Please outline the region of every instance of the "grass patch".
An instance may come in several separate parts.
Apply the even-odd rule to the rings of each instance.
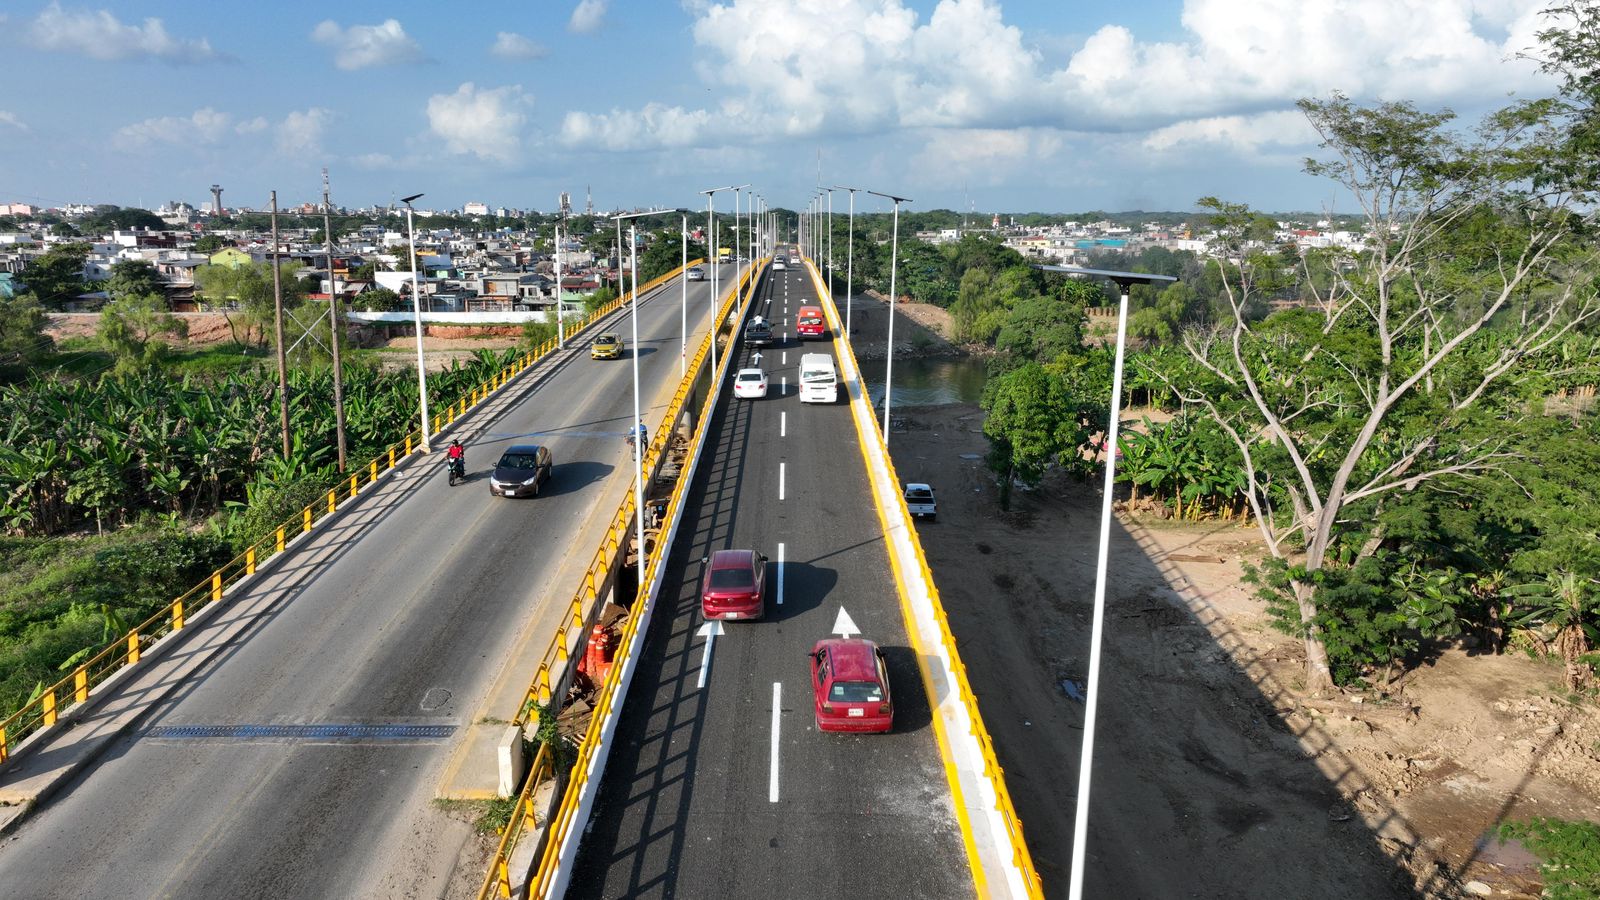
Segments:
[[[1553,900],[1577,900],[1600,897],[1600,823],[1579,820],[1573,821],[1542,817],[1524,821],[1503,823],[1498,829],[1501,839],[1517,839],[1541,858],[1541,871],[1544,881],[1543,897]]]
[[[488,800],[467,800],[436,798],[433,802],[436,807],[454,815],[472,820],[475,829],[481,834],[500,834],[507,827],[515,810],[517,797]]]

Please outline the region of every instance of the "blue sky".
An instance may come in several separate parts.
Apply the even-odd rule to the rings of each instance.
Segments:
[[[1127,4],[1067,0],[572,0],[454,5],[409,2],[327,4],[79,3],[9,0],[0,10],[11,89],[0,95],[0,202],[157,205],[167,200],[207,201],[210,183],[223,184],[225,204],[263,206],[271,188],[285,205],[318,198],[322,166],[330,168],[336,204],[367,205],[426,191],[422,204],[454,209],[467,201],[548,210],[563,189],[581,206],[586,185],[599,206],[702,206],[704,188],[749,181],[775,206],[803,206],[821,171],[822,184],[852,184],[912,197],[915,207],[1028,211],[1190,209],[1199,196],[1216,195],[1272,210],[1339,208],[1332,186],[1299,173],[1316,142],[1293,101],[1339,89],[1359,99],[1408,99],[1474,116],[1515,94],[1534,97],[1550,89],[1515,52],[1532,47],[1540,0],[1164,0]]]

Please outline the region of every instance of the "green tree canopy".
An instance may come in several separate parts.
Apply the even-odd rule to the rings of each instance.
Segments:
[[[167,343],[159,338],[181,339],[187,335],[187,323],[169,314],[164,295],[159,292],[141,295],[125,295],[108,303],[102,310],[96,339],[114,357],[117,372],[127,372],[148,368],[158,363],[168,349]]]
[[[84,274],[84,266],[91,249],[87,243],[69,243],[54,247],[32,261],[21,274],[21,280],[45,308],[60,309],[88,289]]]
[[[165,285],[158,271],[153,264],[145,260],[120,260],[112,266],[111,275],[106,284],[106,290],[113,301],[137,297],[154,296],[165,297]]]

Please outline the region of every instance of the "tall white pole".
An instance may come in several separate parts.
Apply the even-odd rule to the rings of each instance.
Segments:
[[[681,254],[680,272],[681,292],[681,332],[680,357],[680,378],[686,373],[686,347],[687,333],[686,329],[687,299],[687,213],[682,213],[682,222],[680,230]]]
[[[420,292],[413,217],[413,209],[407,201],[407,218],[410,247],[414,321],[416,337],[417,367],[419,386],[421,429],[421,446],[424,453],[430,452],[430,421],[423,347],[423,325],[420,314]]]
[[[883,435],[886,446],[888,442],[890,433],[891,378],[893,353],[894,308],[896,297],[897,256],[898,238],[898,209],[901,202],[896,198],[894,206],[891,264],[891,279],[889,303],[889,318],[886,360],[883,424]]]
[[[632,294],[632,374],[636,437],[634,441],[635,469],[635,487],[634,492],[636,525],[637,557],[637,591],[646,590],[645,575],[645,548],[643,522],[644,515],[642,477],[642,457],[645,441],[637,437],[637,424],[643,421],[640,406],[640,389],[638,363],[639,351],[637,320],[638,303],[636,253],[630,253],[630,269],[634,287]],[[630,223],[630,239],[636,247],[636,228]]]
[[[830,188],[827,193],[827,223],[826,227],[827,243],[827,280],[830,299],[833,291],[832,279],[834,268],[832,252],[833,237],[831,221],[832,211],[831,207],[832,189]]]
[[[712,288],[709,300],[711,333],[710,356],[711,370],[713,377],[716,370],[716,337],[720,329],[718,318],[717,293],[718,275],[714,259],[708,259],[712,275]],[[708,204],[708,225],[705,245],[707,249],[708,257],[712,255],[712,247],[714,231],[714,191],[707,192]]]
[[[853,200],[855,189],[849,189],[849,221],[847,241],[847,298],[846,335],[847,341],[851,334],[851,316],[853,304],[853,222],[854,218],[853,205]]]
[[[735,210],[734,233],[735,239],[734,272],[733,277],[736,284],[736,294],[740,276],[740,222],[739,213],[741,188],[735,188]]]
[[[562,302],[561,242],[561,232],[560,223],[558,219],[555,225],[555,288],[556,310],[558,329],[558,348],[564,348],[564,321]]]
[[[1082,900],[1094,742],[1096,726],[1109,545],[1124,359],[1125,337],[1129,301],[1127,285],[1120,285],[1120,299],[1112,392],[1105,448],[1105,472],[1091,631],[1090,655],[1087,679],[1084,724],[1075,811],[1069,894],[1070,900]]]

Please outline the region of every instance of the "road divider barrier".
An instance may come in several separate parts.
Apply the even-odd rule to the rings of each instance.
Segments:
[[[530,897],[559,896],[570,873],[571,860],[598,787],[611,735],[649,623],[655,596],[721,382],[731,363],[727,353],[719,356],[681,467],[667,501],[660,536],[645,554],[645,573],[622,627],[616,656],[596,688],[588,728],[577,748],[576,758],[568,771],[531,766],[515,802],[480,889],[479,899],[508,898],[525,883]],[[514,724],[524,729],[538,718],[540,708],[550,705],[570,682],[580,646],[594,622],[603,590],[621,561],[634,526],[635,492],[631,488],[622,500],[534,674]],[[765,261],[757,259],[741,277],[719,308],[712,327],[697,349],[661,420],[650,431],[653,437],[641,461],[643,471],[653,480],[676,432],[676,425],[705,369],[713,345],[733,314],[745,310]],[[557,780],[556,807],[547,822],[540,822],[537,797],[546,781]],[[513,872],[512,859],[529,836],[538,838],[529,861],[537,864],[529,874]]]
[[[420,429],[415,429],[329,487],[324,495],[160,610],[96,652],[60,681],[42,688],[26,704],[0,720],[0,765],[41,739],[68,714],[81,710],[100,686],[151,655],[157,643],[185,629],[198,612],[223,601],[254,577],[263,563],[297,548],[303,539],[344,504],[360,497],[424,446]],[[481,407],[518,376],[559,348],[557,339],[550,339],[516,358],[510,365],[464,393],[462,397],[431,417],[431,437],[440,435],[457,421]],[[616,311],[631,299],[631,292],[613,300],[571,323],[569,340]],[[681,275],[682,266],[639,286],[638,293],[644,295]]]
[[[900,482],[849,342],[844,339],[839,312],[813,261],[805,261],[833,333],[833,343],[858,436],[910,640],[921,668],[935,732],[979,897],[1042,898],[1042,888],[989,735],[985,727],[934,580],[904,501]]]

